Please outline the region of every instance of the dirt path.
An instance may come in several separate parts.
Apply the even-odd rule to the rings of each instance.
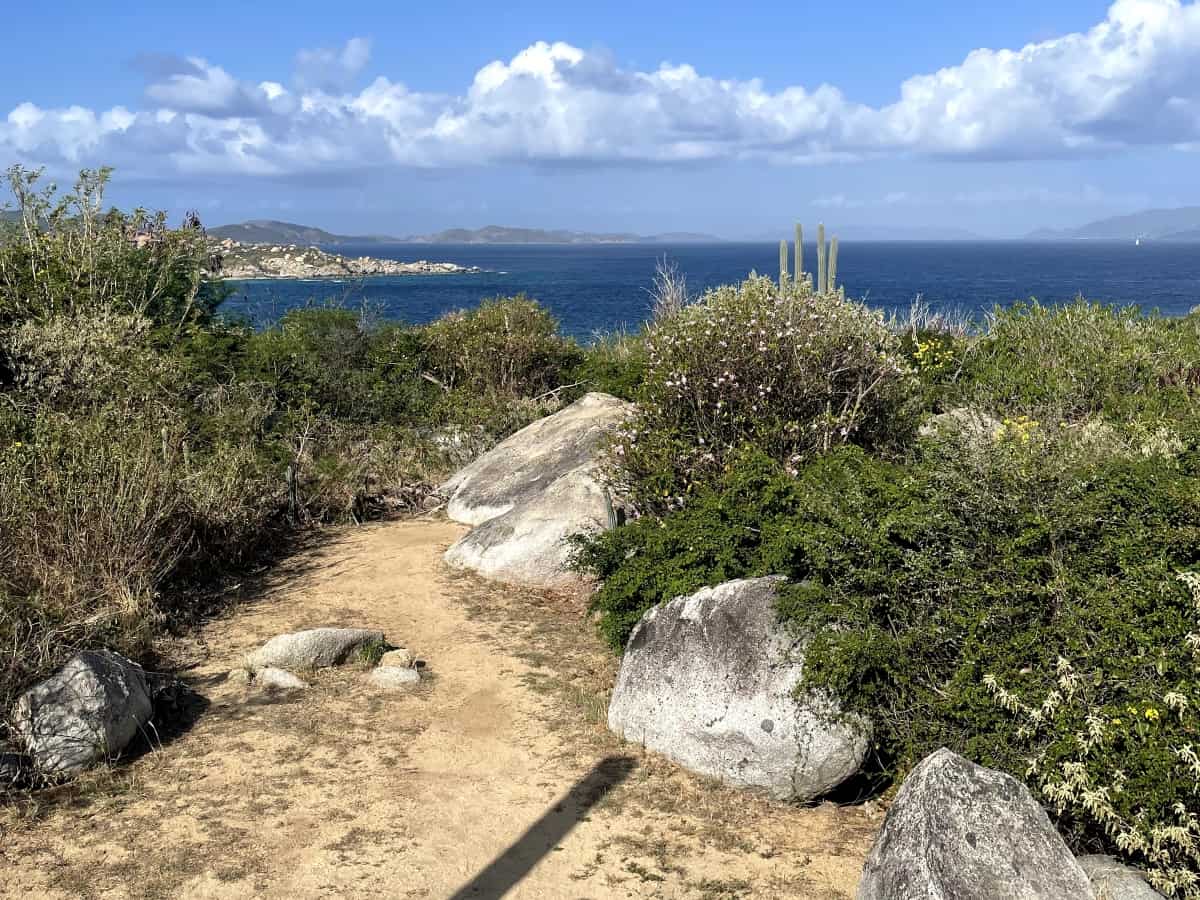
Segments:
[[[873,811],[826,806],[804,809],[773,804],[699,779],[606,733],[602,720],[616,662],[599,645],[576,603],[453,577],[440,565],[440,552],[463,530],[450,523],[423,521],[351,530],[285,564],[256,601],[206,628],[189,650],[188,681],[210,704],[190,729],[163,747],[53,798],[0,811],[0,896],[28,898],[497,898],[850,898],[879,819]],[[311,692],[271,701],[227,677],[244,653],[276,633],[327,624],[376,627],[426,660],[432,677],[414,694],[381,694],[368,687],[356,666],[316,674]]]

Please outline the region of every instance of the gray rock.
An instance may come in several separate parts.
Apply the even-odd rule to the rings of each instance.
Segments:
[[[568,568],[572,550],[567,540],[571,535],[604,529],[608,523],[604,490],[597,477],[595,465],[590,463],[575,468],[562,475],[512,509],[479,525],[452,545],[443,558],[452,567],[471,570],[495,581],[546,588],[569,588],[582,582],[584,576]]]
[[[266,667],[289,668],[320,668],[338,665],[346,661],[352,653],[367,645],[385,642],[383,632],[373,630],[346,628],[319,628],[279,635],[271,639],[258,650],[246,656],[246,665],[255,670]]]
[[[924,759],[903,782],[866,861],[857,900],[897,900],[902,897],[942,900],[1096,900],[1090,882],[1041,808],[1023,784],[1006,774],[980,767],[944,748]]]
[[[265,667],[258,670],[255,675],[255,682],[259,687],[270,690],[283,691],[305,690],[309,687],[308,683],[292,673],[284,669],[272,667]]]
[[[404,689],[412,687],[421,682],[421,676],[418,670],[414,668],[404,668],[393,666],[382,666],[371,670],[367,678],[368,682],[375,687],[387,690]]]
[[[145,673],[140,666],[110,651],[86,651],[76,655],[57,672],[22,695],[16,703],[13,715],[13,727],[38,769],[49,774],[75,774],[100,760],[117,756],[152,717],[152,702]]]
[[[609,708],[608,723],[613,732],[667,756],[688,768],[738,786],[763,788],[778,799],[808,800],[825,793],[859,770],[868,745],[869,725],[858,718],[839,717],[832,702],[807,699],[799,702],[792,694],[802,675],[802,642],[779,625],[774,601],[783,578],[761,578],[728,582],[675,600],[647,612],[629,638]]]
[[[415,655],[405,648],[400,648],[384,653],[379,662],[379,667],[414,668],[417,662]]]
[[[447,514],[453,520],[470,525],[478,525],[502,515],[533,499],[566,474],[593,461],[605,435],[631,415],[633,405],[601,393],[588,393],[575,403],[522,429],[458,472],[440,488],[441,493],[448,497]]]
[[[1098,900],[1162,900],[1163,896],[1152,888],[1139,870],[1122,864],[1112,857],[1104,855],[1086,855],[1078,858],[1077,862],[1089,878]]]

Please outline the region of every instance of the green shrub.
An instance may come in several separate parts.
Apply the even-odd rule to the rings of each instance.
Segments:
[[[565,379],[579,388],[578,393],[585,391],[598,391],[631,401],[637,401],[647,374],[649,358],[644,334],[616,333],[599,337],[591,344],[584,348],[582,361]]]
[[[156,323],[178,327],[211,314],[225,296],[219,283],[203,280],[210,253],[200,228],[167,229],[164,216],[138,210],[129,216],[116,210],[103,211],[103,197],[110,171],[83,171],[72,192],[60,197],[53,186],[38,190],[39,171],[31,172],[16,166],[7,171],[8,188],[17,202],[20,223],[0,243],[0,327],[12,322],[107,309],[114,313],[148,318]]]
[[[981,453],[945,446],[909,476],[902,495],[880,506],[856,502],[871,482],[843,483],[836,527],[804,550],[791,574],[804,585],[789,589],[783,608],[786,617],[813,633],[805,677],[873,717],[884,757],[899,772],[943,744],[1019,776],[1050,772],[1050,778],[1033,778],[1046,800],[1062,807],[1061,826],[1078,847],[1097,841],[1153,868],[1164,863],[1121,838],[1081,796],[1090,788],[1104,788],[1115,816],[1146,831],[1177,820],[1175,805],[1195,810],[1195,776],[1179,753],[1196,729],[1195,663],[1188,637],[1196,628],[1195,610],[1175,575],[1200,559],[1200,474],[1190,453],[1173,466],[1159,457],[1103,457],[1085,464],[1051,440],[1008,439]],[[1082,758],[1089,784],[1071,796],[1055,786],[1080,758],[1080,734],[1107,741],[1103,751]],[[998,685],[1018,708],[1040,708],[1045,718],[1033,728],[999,708],[992,695]],[[1062,659],[1080,676],[1079,693],[1064,704]],[[1186,699],[1168,716],[1170,693]]]
[[[850,442],[878,448],[902,442],[914,429],[916,384],[898,353],[898,340],[877,314],[836,294],[816,295],[804,283],[782,294],[770,278],[752,278],[739,286],[718,288],[649,326],[646,340],[650,358],[638,417],[615,448],[618,468],[640,508],[657,511],[676,505],[699,484],[721,472],[729,455],[748,442],[792,469],[810,456]]]
[[[243,338],[238,361],[238,377],[270,385],[284,409],[307,409],[339,419],[362,423],[395,422],[422,416],[437,397],[437,388],[419,376],[422,368],[422,339],[415,330],[396,325],[368,326],[356,312],[339,308],[307,308],[288,311],[276,325]]]
[[[1024,414],[1043,421],[1072,421],[1098,415],[1115,422],[1190,413],[1200,386],[1200,318],[1169,319],[1140,313],[1136,308],[1118,308],[1079,300],[1066,306],[1049,307],[1033,302],[994,312],[987,330],[966,355],[958,396],[1002,414]]]
[[[534,300],[520,296],[485,300],[476,309],[448,314],[427,326],[422,333],[428,371],[449,391],[461,389],[477,395],[533,396],[553,390],[563,384],[563,375],[579,362],[581,355],[577,345],[560,337],[557,320]]]
[[[684,506],[661,519],[643,516],[617,529],[577,539],[576,565],[602,580],[591,601],[604,636],[616,650],[623,647],[633,627],[648,608],[699,588],[737,578],[795,572],[807,547],[817,548],[814,542],[872,516],[872,511],[894,504],[903,490],[903,468],[873,460],[856,448],[844,448],[802,465],[794,476],[757,448],[747,447],[731,457],[727,468],[715,481],[699,486]],[[832,541],[822,551],[832,563],[834,553],[847,554]]]

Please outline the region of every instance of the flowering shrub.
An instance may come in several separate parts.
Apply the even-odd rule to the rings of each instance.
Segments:
[[[1034,751],[1024,774],[1061,818],[1102,832],[1119,851],[1147,869],[1147,878],[1165,896],[1200,897],[1200,756],[1196,750],[1198,720],[1195,684],[1191,678],[1176,682],[1161,664],[1162,674],[1140,686],[1136,696],[1101,669],[1079,673],[1068,659],[1058,657],[1055,686],[1030,704],[1004,687],[994,675],[984,676],[984,683],[998,704],[1020,723],[1015,736]],[[1189,633],[1184,644],[1169,648],[1185,672],[1193,667],[1200,652],[1200,634]],[[1200,621],[1200,574],[1185,571],[1178,576],[1190,591],[1196,617]]]
[[[898,353],[898,339],[886,328],[879,314],[835,294],[816,295],[803,283],[782,293],[770,278],[751,278],[739,286],[720,287],[652,324],[647,332],[648,369],[642,394],[641,413],[614,448],[619,467],[640,503],[650,508],[679,505],[687,491],[721,471],[730,453],[744,444],[753,445],[793,470],[807,457],[849,443],[880,447],[912,428],[913,375]]]

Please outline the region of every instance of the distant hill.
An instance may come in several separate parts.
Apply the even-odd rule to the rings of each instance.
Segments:
[[[1064,229],[1040,229],[1029,234],[1029,239],[1056,240],[1111,240],[1132,241],[1136,239],[1174,241],[1200,241],[1200,205],[1173,209],[1148,210],[1132,214],[1108,218],[1091,222],[1076,228]]]
[[[20,213],[15,210],[0,210],[0,222],[16,222],[20,220]]]
[[[498,226],[493,225],[478,229],[449,229],[431,235],[412,236],[406,240],[419,243],[516,244],[570,244],[719,242],[720,238],[703,234],[676,232],[647,236],[642,236],[630,233],[594,233],[565,230],[554,230]]]
[[[523,244],[666,243],[716,242],[720,239],[710,235],[684,232],[676,232],[645,236],[628,233],[594,233],[560,230],[490,226],[478,229],[450,229],[427,235],[417,235],[404,238],[374,235],[360,236],[339,235],[319,228],[274,220],[251,220],[246,222],[220,226],[208,229],[208,234],[219,239],[231,239],[244,243],[283,245],[325,245],[408,242],[412,243]]]
[[[314,227],[272,220],[252,220],[246,222],[210,228],[206,231],[210,236],[222,239],[228,238],[245,243],[255,243],[301,245],[389,242],[398,242],[400,238],[381,236],[350,236],[334,234]]]

